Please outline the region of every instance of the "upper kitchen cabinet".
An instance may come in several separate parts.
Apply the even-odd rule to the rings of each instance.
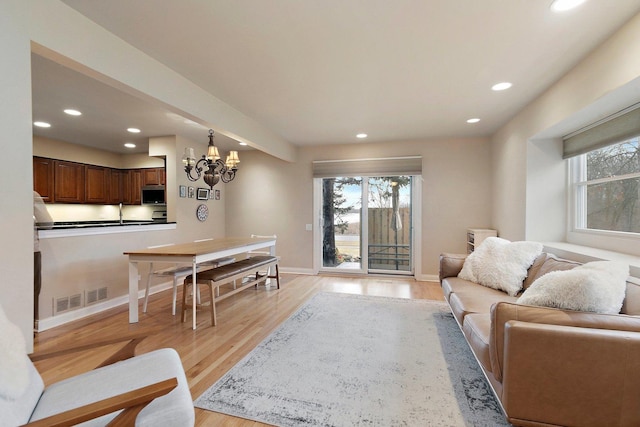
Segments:
[[[38,157],[33,157],[33,178],[34,190],[42,197],[43,201],[49,203],[54,201],[54,161],[50,159]]]
[[[125,202],[125,195],[124,191],[125,185],[125,181],[128,180],[128,171],[125,171],[117,169],[111,169],[109,176],[109,195],[108,204],[116,204]]]
[[[119,204],[141,205],[141,192],[143,186],[165,186],[165,168],[120,169],[33,156],[33,175],[34,191],[38,192],[44,201],[48,203]]]
[[[165,185],[165,168],[148,168],[142,170],[143,174],[142,178],[143,186],[156,185]]]
[[[125,203],[128,204],[138,205],[141,204],[141,194],[143,178],[143,170],[139,169],[132,169],[128,171],[128,179],[125,183]]]
[[[85,176],[86,181],[85,184],[85,199],[86,203],[100,203],[104,204],[109,202],[109,187],[111,172],[110,168],[102,167],[100,166],[86,165]]]
[[[85,203],[85,165],[77,163],[55,160],[54,163],[54,196],[55,202],[72,203]]]

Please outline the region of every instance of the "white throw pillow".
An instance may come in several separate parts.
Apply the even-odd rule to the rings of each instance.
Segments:
[[[608,261],[597,261],[584,264],[567,271],[555,271],[547,273],[536,280],[516,302],[520,304],[533,305],[580,311],[615,314],[620,312],[626,294],[626,283],[629,273],[629,266],[623,263]]]
[[[8,320],[1,306],[0,307],[0,398],[8,400],[14,400],[23,394],[29,384],[29,368],[25,341],[20,329]]]
[[[504,291],[511,296],[516,296],[523,286],[523,281],[526,277],[528,269],[542,252],[543,247],[542,243],[525,241],[512,242],[498,237],[488,237],[466,259],[458,277],[495,289]]]

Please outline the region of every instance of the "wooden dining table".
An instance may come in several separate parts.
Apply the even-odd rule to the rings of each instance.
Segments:
[[[193,285],[194,295],[197,295],[196,271],[197,264],[260,249],[268,248],[270,254],[275,255],[276,238],[224,237],[225,238],[208,239],[199,241],[128,251],[123,254],[128,256],[129,268],[129,323],[138,323],[138,301],[140,297],[138,264],[141,262],[154,263],[160,262],[173,263],[192,264]],[[196,330],[196,311],[194,307],[192,319],[192,328]]]

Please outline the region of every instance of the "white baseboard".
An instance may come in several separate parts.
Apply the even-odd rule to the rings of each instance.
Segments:
[[[423,274],[419,276],[414,277],[419,281],[428,281],[439,282],[439,276],[434,274]]]
[[[38,320],[37,325],[37,332],[41,332],[95,314],[129,303],[129,298],[127,294],[121,296],[88,306],[50,317]],[[150,288],[150,295],[172,288],[174,282],[170,281],[157,284]],[[144,298],[144,289],[138,291],[138,299]]]
[[[313,269],[305,268],[280,267],[279,269],[280,273],[296,274],[305,275],[315,275],[316,273]]]

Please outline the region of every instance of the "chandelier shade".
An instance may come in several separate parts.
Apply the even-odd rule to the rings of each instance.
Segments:
[[[209,141],[206,155],[202,155],[201,159],[196,159],[194,149],[192,148],[185,148],[184,154],[182,159],[187,177],[190,181],[194,182],[202,177],[206,184],[212,189],[220,181],[227,183],[234,179],[238,169],[236,165],[240,162],[237,151],[231,151],[227,157],[225,162],[222,161],[218,150],[213,141],[214,136],[214,132],[211,128],[209,131]]]

